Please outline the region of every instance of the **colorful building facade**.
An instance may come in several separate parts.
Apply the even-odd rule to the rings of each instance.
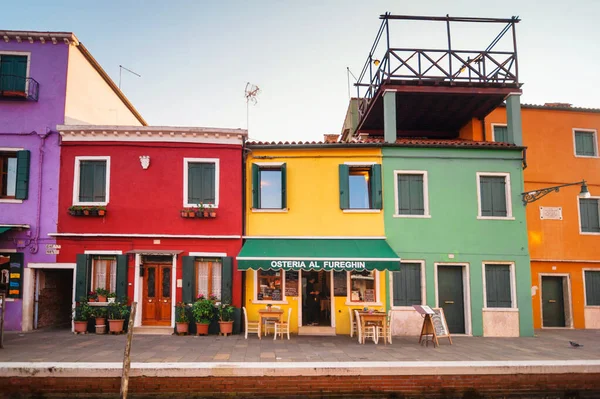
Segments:
[[[145,121],[116,86],[88,51],[72,33],[51,32],[3,31],[3,39],[0,43],[0,165],[2,176],[0,199],[0,257],[1,283],[6,289],[8,294],[5,329],[10,330],[26,330],[70,321],[71,300],[55,300],[54,289],[69,290],[63,283],[64,276],[70,277],[73,272],[56,265],[57,242],[48,234],[56,231],[60,148],[60,141],[56,126],[68,120],[76,120],[80,123],[95,123],[143,125]],[[53,309],[62,308],[58,319]]]
[[[527,149],[526,157],[527,167],[524,172],[524,191],[535,191],[554,186],[585,181],[591,197],[580,198],[581,184],[564,187],[526,205],[529,249],[531,258],[531,296],[533,308],[533,323],[535,328],[600,328],[600,224],[599,217],[600,187],[600,162],[598,142],[598,131],[600,127],[600,110],[575,108],[567,104],[549,104],[544,106],[524,105],[522,113],[523,129],[523,142]],[[498,108],[486,118],[486,141],[503,141],[506,122],[505,108]]]
[[[134,327],[172,334],[175,323],[174,308],[177,302],[192,303],[199,294],[211,295],[239,307],[241,303],[241,274],[237,273],[234,258],[240,250],[242,241],[242,147],[247,131],[239,129],[160,127],[70,126],[59,126],[62,142],[58,227],[53,235],[61,249],[57,261],[75,266],[75,300],[88,296],[88,292],[102,289],[115,294],[118,300],[138,303]],[[104,215],[80,215],[80,209],[104,210]]]

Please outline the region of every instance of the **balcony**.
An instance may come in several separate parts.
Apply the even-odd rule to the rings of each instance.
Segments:
[[[515,24],[519,22],[519,18],[501,19],[461,17],[432,17],[392,15],[387,13],[380,16],[382,23],[356,84],[358,98],[359,130],[376,136],[383,133],[383,93],[390,90],[396,93],[396,118],[399,137],[404,136],[447,138],[456,137],[460,128],[472,118],[482,118],[502,103],[509,93],[520,93],[515,31]],[[419,48],[415,46],[394,46],[394,29],[401,21],[416,21],[445,23],[444,29],[446,37],[442,46]],[[457,22],[479,24],[501,24],[502,29],[485,49],[469,49],[467,45],[461,49],[452,42],[451,25]],[[411,40],[418,35],[411,31],[411,35],[401,34],[403,43]],[[401,26],[397,32],[407,32],[406,27]],[[480,27],[476,25],[472,32],[479,32]]]
[[[34,78],[12,75],[0,74],[0,98],[4,99],[21,100],[38,101],[39,91],[39,84]]]

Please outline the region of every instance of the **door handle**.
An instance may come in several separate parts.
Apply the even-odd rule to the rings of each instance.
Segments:
[[[454,301],[444,301],[445,304],[454,304]]]
[[[152,299],[148,299],[148,302],[151,303],[152,301]]]
[[[167,303],[169,301],[165,299],[164,302],[165,303]]]
[[[556,300],[550,300],[547,302],[552,303],[556,303]]]

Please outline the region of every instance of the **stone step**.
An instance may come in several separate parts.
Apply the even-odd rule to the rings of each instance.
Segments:
[[[321,326],[300,326],[298,329],[298,335],[313,336],[336,336],[335,327]]]
[[[173,327],[167,326],[138,326],[133,329],[134,335],[172,335],[174,331]]]

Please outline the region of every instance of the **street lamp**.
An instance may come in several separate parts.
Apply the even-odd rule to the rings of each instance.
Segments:
[[[552,192],[559,192],[559,189],[563,187],[578,185],[581,185],[581,190],[578,196],[580,198],[590,198],[590,194],[587,186],[585,180],[578,182],[565,184],[541,189],[532,191],[525,192],[521,193],[523,204],[526,205],[529,203],[534,202],[548,194]]]

